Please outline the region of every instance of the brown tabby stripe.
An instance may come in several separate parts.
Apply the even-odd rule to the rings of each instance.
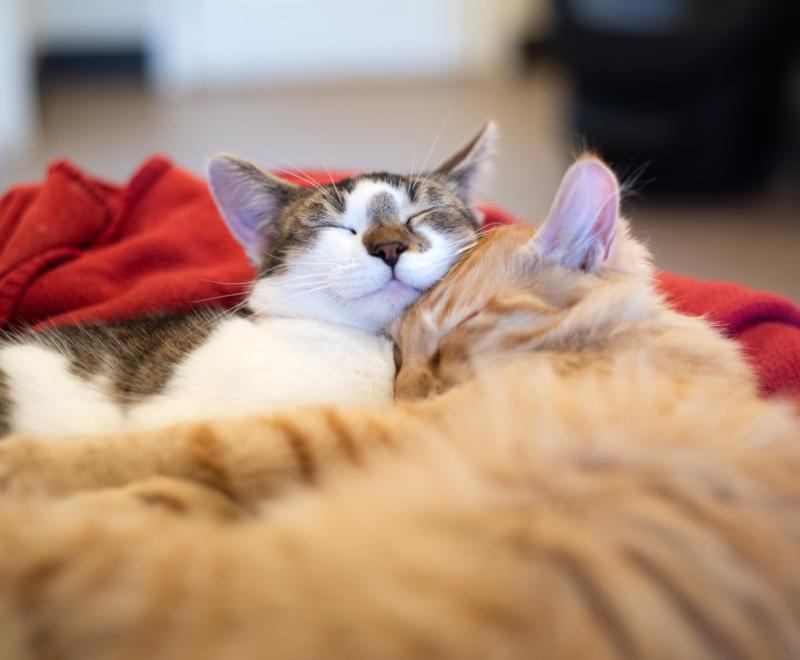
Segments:
[[[527,296],[516,296],[508,298],[500,297],[496,296],[489,300],[484,309],[487,312],[503,316],[525,312],[540,316],[551,316],[557,314],[562,311],[556,307],[537,299]]]
[[[165,493],[151,492],[137,494],[137,498],[146,504],[161,507],[178,514],[182,514],[186,512],[186,504],[174,497]]]
[[[463,305],[463,301],[459,300],[456,296],[450,296],[443,304],[439,304],[436,309],[436,314],[435,321],[438,326],[447,326],[447,320],[455,314],[456,308]]]
[[[664,595],[665,599],[672,603],[676,611],[681,612],[689,625],[696,631],[697,635],[715,656],[727,660],[731,660],[750,657],[748,653],[733,646],[733,640],[727,639],[722,631],[716,629],[712,620],[702,612],[702,608],[692,601],[691,597],[680,589],[654,562],[636,549],[628,548],[624,553],[632,565],[636,567],[641,574]]]
[[[705,506],[700,502],[692,499],[667,484],[654,484],[647,489],[659,499],[678,511],[680,516],[692,521],[700,527],[714,530],[724,541],[728,549],[732,554],[746,563],[758,562],[764,569],[763,561],[758,554],[753,552],[746,539],[742,538],[739,527],[731,526],[730,520],[711,507]],[[758,619],[761,628],[772,628],[774,623],[755,603],[748,603],[748,612],[751,617]],[[796,589],[789,590],[787,585],[787,600],[793,612],[800,612],[800,596]]]
[[[442,299],[445,295],[446,287],[433,287],[420,299],[425,302],[426,307],[431,308],[435,308],[442,304]],[[452,273],[458,268],[457,264],[451,272]],[[412,311],[417,311],[414,307]]]
[[[6,374],[0,369],[0,439],[11,432],[10,418],[12,409],[12,405],[10,397],[10,391]]]
[[[452,315],[453,310],[457,304],[453,302],[453,296],[449,296],[442,301],[437,298],[435,305],[432,301],[427,305],[428,309],[433,311],[435,315],[434,320],[435,325],[439,327],[446,327],[448,318]],[[421,317],[418,314],[418,319]]]
[[[39,343],[52,350],[64,353],[70,360],[70,372],[83,379],[90,379],[102,373],[108,377],[115,400],[122,405],[133,404],[162,391],[170,381],[177,366],[192,352],[205,342],[225,316],[218,311],[197,310],[186,314],[165,313],[124,321],[63,326],[32,335],[27,341]]]
[[[274,418],[273,424],[284,436],[296,459],[299,472],[302,477],[306,482],[311,483],[316,482],[317,471],[313,453],[311,448],[307,440],[307,435],[302,428],[297,427],[285,417]]]
[[[374,435],[375,439],[384,446],[390,448],[394,448],[395,444],[392,429],[388,427],[384,421],[380,421],[376,419],[372,419],[370,425],[370,430]]]
[[[640,656],[633,641],[630,637],[623,622],[611,603],[601,589],[585,571],[580,558],[573,557],[563,551],[554,550],[547,553],[548,558],[573,585],[583,597],[584,601],[594,617],[599,621],[599,626],[608,632],[610,642],[616,651],[615,656],[621,658],[634,658]]]
[[[346,420],[343,420],[339,412],[332,409],[326,409],[324,412],[324,417],[327,424],[333,433],[339,447],[343,454],[355,465],[361,465],[363,461],[362,455],[348,424]]]
[[[217,489],[235,501],[236,499],[228,473],[225,467],[226,448],[216,436],[214,431],[206,424],[195,425],[188,440],[188,454],[192,457],[193,461],[202,474],[200,480]]]
[[[57,579],[69,564],[64,558],[45,557],[31,565],[27,571],[23,574],[20,582],[21,588],[17,597],[17,606],[24,617],[33,624],[27,635],[27,644],[31,657],[40,658],[54,657],[48,653],[51,645],[50,636],[43,625],[36,625],[40,620],[40,611],[46,600],[46,594],[53,581]]]
[[[507,351],[511,351],[518,350],[530,342],[538,339],[550,333],[557,325],[558,321],[549,322],[544,324],[538,328],[530,329],[520,332],[507,332],[504,337],[500,345],[501,349]]]
[[[748,563],[759,560],[758,555],[748,550],[747,540],[742,537],[739,526],[731,525],[730,519],[720,514],[718,510],[686,495],[686,494],[668,484],[660,483],[648,486],[648,491],[671,507],[677,510],[682,517],[691,520],[699,526],[715,530],[725,541],[730,551],[743,560]],[[789,594],[792,609],[800,613],[800,595],[794,588]]]

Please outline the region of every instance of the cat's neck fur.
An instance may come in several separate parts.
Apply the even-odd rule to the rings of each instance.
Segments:
[[[369,309],[361,309],[357,315],[344,302],[333,299],[330,294],[323,290],[317,290],[302,283],[298,284],[289,274],[273,274],[254,283],[252,292],[248,298],[248,308],[254,312],[257,317],[274,317],[304,319],[350,327],[372,334],[380,333],[383,326],[381,316],[385,315],[385,310],[375,310],[381,314],[370,315]]]

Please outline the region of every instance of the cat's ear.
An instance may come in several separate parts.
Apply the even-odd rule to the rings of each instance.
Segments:
[[[599,159],[590,156],[582,158],[572,165],[564,175],[547,218],[533,239],[540,254],[547,259],[573,269],[595,272],[609,259],[616,238],[620,207],[620,188],[615,174]]]
[[[465,147],[449,158],[432,173],[445,183],[467,206],[472,206],[475,201],[475,196],[482,182],[491,167],[498,137],[497,125],[492,121],[488,121],[474,138]]]
[[[247,160],[227,154],[220,154],[211,158],[207,167],[208,180],[213,198],[232,235],[239,241],[252,263],[258,267],[278,234],[278,223],[282,210],[298,191],[298,187],[280,179]]]

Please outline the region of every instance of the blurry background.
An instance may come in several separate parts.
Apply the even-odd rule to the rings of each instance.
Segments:
[[[48,161],[64,156],[104,178],[123,180],[151,153],[161,152],[199,173],[208,155],[220,148],[240,152],[272,167],[414,170],[433,165],[466,140],[488,116],[498,120],[503,138],[489,198],[525,220],[542,219],[567,162],[586,145],[602,153],[631,185],[626,207],[639,235],[647,239],[661,268],[698,277],[731,279],[800,299],[800,76],[798,0],[336,0],[0,0],[0,187],[44,177]]]

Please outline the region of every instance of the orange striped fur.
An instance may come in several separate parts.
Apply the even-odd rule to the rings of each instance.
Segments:
[[[0,637],[0,659],[19,660],[314,658],[602,659],[623,658],[793,658],[800,654],[800,426],[789,405],[761,400],[736,346],[699,320],[676,315],[652,289],[648,255],[620,219],[612,248],[599,269],[566,267],[542,253],[532,227],[501,228],[490,233],[440,285],[420,300],[394,331],[401,354],[396,406],[377,409],[320,408],[258,418],[215,420],[122,436],[63,439],[15,438],[0,445]]]

